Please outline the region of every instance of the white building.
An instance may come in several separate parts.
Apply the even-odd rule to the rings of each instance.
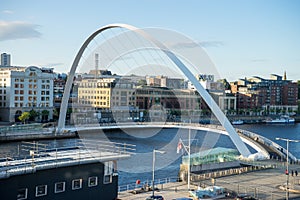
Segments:
[[[18,116],[20,116],[23,112],[32,110],[32,109],[41,114],[35,119],[39,121],[43,119],[46,120],[52,119],[53,113],[53,81],[56,75],[53,73],[53,69],[44,68],[40,68],[32,66],[28,67],[5,67],[1,66],[0,69],[0,121],[6,121],[13,122],[18,121]],[[45,113],[49,113],[46,116]],[[42,117],[42,113],[44,114]]]
[[[1,65],[4,66],[10,66],[11,65],[10,58],[10,54],[2,53],[1,56]]]

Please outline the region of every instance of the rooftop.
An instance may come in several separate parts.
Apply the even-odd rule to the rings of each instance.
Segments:
[[[11,176],[24,174],[31,173],[36,171],[60,167],[69,166],[92,163],[109,161],[116,160],[129,157],[132,153],[133,155],[135,150],[135,145],[126,144],[101,141],[97,142],[89,140],[80,140],[72,146],[67,147],[63,148],[55,148],[49,149],[46,145],[26,142],[22,143],[22,149],[24,149],[28,154],[22,157],[8,157],[0,159],[0,178],[6,178]]]

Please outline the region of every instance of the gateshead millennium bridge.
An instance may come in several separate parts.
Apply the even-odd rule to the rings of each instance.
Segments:
[[[73,62],[65,88],[62,100],[58,124],[56,131],[56,134],[60,134],[67,130],[72,130],[65,127],[65,121],[70,93],[76,69],[83,54],[90,42],[99,34],[109,29],[119,28],[123,28],[134,32],[153,44],[171,60],[176,66],[188,79],[190,81],[206,103],[212,112],[216,117],[222,126],[224,128],[216,127],[210,127],[209,130],[223,134],[227,134],[230,138],[235,146],[242,156],[246,158],[250,156],[251,154],[245,143],[249,144],[251,146],[256,150],[266,157],[270,157],[269,156],[268,152],[263,148],[252,140],[246,135],[240,133],[245,133],[245,131],[241,131],[237,132],[225,115],[209,94],[203,87],[193,74],[189,68],[169,49],[155,38],[150,35],[146,32],[133,26],[126,24],[111,24],[102,27],[90,35],[82,45]],[[82,131],[84,130],[87,131],[91,129],[102,129],[105,127],[101,127],[78,127],[77,130]],[[151,125],[154,126],[159,126],[163,127],[170,126],[175,126],[181,127],[179,124],[175,125],[165,125]],[[208,129],[206,127],[193,126],[188,128],[204,129]],[[146,125],[130,125],[130,127],[142,128]],[[146,126],[152,126],[149,124]]]

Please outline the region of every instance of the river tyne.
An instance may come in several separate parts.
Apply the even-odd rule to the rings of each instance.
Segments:
[[[97,139],[106,140],[114,142],[132,144],[136,145],[136,149],[135,154],[128,159],[118,161],[119,179],[119,185],[133,184],[138,179],[144,182],[152,179],[153,149],[160,150],[165,153],[156,153],[155,168],[155,179],[170,178],[176,178],[178,175],[182,155],[186,155],[184,148],[178,153],[176,150],[180,138],[186,146],[188,143],[188,134],[189,130],[185,129],[134,129],[130,130],[109,131],[98,133],[87,133],[79,134],[80,138],[91,139],[95,141]],[[251,131],[276,142],[284,148],[286,148],[286,141],[275,140],[277,137],[300,140],[300,123],[295,124],[288,125],[262,124],[240,125],[236,127],[238,128]],[[191,130],[191,153],[217,147],[236,148],[235,147],[228,136],[209,132],[199,131],[195,131]],[[18,154],[18,147],[22,142],[0,143],[0,157],[4,157]],[[61,139],[59,140],[44,140],[38,142],[52,147],[66,147],[74,143],[78,139]],[[289,148],[290,152],[299,159],[300,157],[300,143],[290,143]],[[252,153],[254,149],[249,148]],[[20,155],[23,152],[19,151]]]

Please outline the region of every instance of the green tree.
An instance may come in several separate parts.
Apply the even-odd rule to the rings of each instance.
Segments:
[[[28,112],[24,112],[17,118],[25,124],[26,122],[30,117],[30,113]]]
[[[32,109],[32,110],[29,111],[30,117],[29,117],[31,121],[35,121],[35,118],[39,116],[39,112],[36,111]]]
[[[43,110],[41,114],[42,114],[42,120],[48,120],[49,111],[47,110]]]
[[[54,120],[58,120],[59,116],[59,113],[58,108],[55,108],[53,111],[53,118]]]

